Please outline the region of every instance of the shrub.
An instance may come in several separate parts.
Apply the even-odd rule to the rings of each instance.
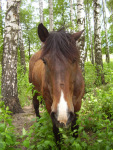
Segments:
[[[44,111],[41,118],[37,118],[37,122],[36,122],[30,127],[30,131],[29,132],[25,131],[22,137],[24,142],[21,144],[29,150],[36,150],[34,149],[43,150],[47,150],[52,148],[54,150],[54,149],[56,150],[56,145],[52,129],[52,124],[51,119],[47,111],[42,110]]]
[[[92,88],[93,88],[97,87],[95,85],[96,75],[95,71],[96,72],[95,68],[90,62],[86,62],[85,65],[85,90],[86,92],[90,92]]]
[[[18,83],[18,94],[21,106],[23,107],[23,106],[31,104],[30,103],[31,98],[32,96],[32,92],[31,94],[32,90],[32,87],[29,82],[28,79],[29,79],[28,75],[28,71],[27,69],[25,74],[24,74],[21,67],[18,67],[18,77],[17,75]]]
[[[16,143],[16,137],[14,133],[14,126],[12,124],[12,119],[10,113],[12,112],[10,112],[8,107],[6,108],[5,109],[4,102],[0,101],[0,150],[12,150],[16,149],[16,147],[18,143],[17,141]]]

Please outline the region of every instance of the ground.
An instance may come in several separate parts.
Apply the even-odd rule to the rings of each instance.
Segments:
[[[27,106],[23,107],[23,109],[24,113],[20,113],[16,114],[13,115],[13,124],[15,127],[15,132],[21,135],[22,135],[22,131],[24,127],[26,129],[24,130],[29,130],[29,128],[33,123],[34,121],[31,120],[36,117],[35,116],[34,110],[32,105],[29,106]]]

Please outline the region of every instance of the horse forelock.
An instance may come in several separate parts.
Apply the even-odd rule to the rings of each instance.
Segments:
[[[46,40],[42,50],[41,58],[45,57],[45,55],[50,54],[50,57],[54,59],[56,56],[60,59],[62,60],[63,59],[62,55],[67,59],[71,61],[76,60],[78,63],[79,59],[79,52],[76,46],[76,43],[74,39],[71,35],[70,33],[66,33],[66,32],[62,30],[58,32],[56,32],[54,31],[50,33],[47,39]]]

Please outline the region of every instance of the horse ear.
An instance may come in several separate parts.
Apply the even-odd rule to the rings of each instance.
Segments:
[[[72,35],[76,42],[76,40],[78,40],[84,31],[85,30],[81,30],[83,31],[77,32],[73,34]]]
[[[49,32],[48,31],[41,22],[38,26],[38,35],[41,41],[44,42],[45,42],[48,36],[49,36]]]

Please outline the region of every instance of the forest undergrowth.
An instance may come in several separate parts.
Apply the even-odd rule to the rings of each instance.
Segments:
[[[105,80],[106,84],[97,87],[95,84],[96,76],[95,72],[95,68],[90,62],[86,62],[85,67],[85,93],[82,104],[82,107],[79,113],[79,118],[77,122],[80,126],[78,132],[79,136],[76,140],[72,137],[72,133],[70,129],[64,129],[60,128],[60,132],[62,133],[61,150],[113,150],[113,61],[108,64],[104,63],[104,68]],[[56,145],[54,136],[52,130],[52,123],[49,115],[46,110],[44,105],[40,107],[41,115],[41,119],[37,118],[38,122],[35,121],[35,114],[33,119],[30,120],[34,122],[29,128],[29,130],[22,128],[22,133],[18,134],[15,130],[16,127],[12,124],[13,120],[11,113],[8,109],[8,106],[5,110],[4,102],[0,101],[0,150],[25,150],[23,149],[32,150],[56,150],[58,149]],[[21,68],[18,68],[18,90],[20,102],[22,106],[30,105],[32,97],[31,90],[32,86],[28,82],[28,72],[24,75],[21,74]]]

